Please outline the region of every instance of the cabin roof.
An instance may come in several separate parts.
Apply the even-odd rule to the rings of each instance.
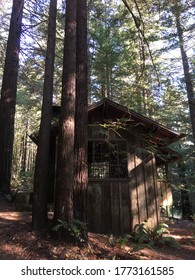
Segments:
[[[159,165],[164,164],[167,160],[168,162],[178,160],[182,156],[168,147],[171,144],[177,141],[185,136],[185,134],[174,131],[162,125],[155,121],[132,110],[109,99],[105,98],[100,101],[88,106],[88,123],[95,123],[95,116],[98,120],[99,117],[96,116],[101,116],[102,120],[106,121],[111,120],[109,121],[123,119],[125,123],[135,126],[141,126],[143,129],[145,135],[148,134],[148,143],[154,144],[157,146],[160,153],[160,156],[157,155],[157,164]],[[58,120],[60,113],[60,106],[54,105],[52,108],[53,118],[54,120],[52,126],[52,133],[57,134],[58,128]],[[31,133],[30,137],[35,144],[37,144],[38,132],[36,132],[32,134]]]
[[[155,138],[167,139],[169,144],[173,143],[177,141],[185,136],[185,134],[174,131],[162,125],[155,121],[150,118],[144,116],[124,106],[110,100],[106,98],[104,98],[104,99],[96,103],[89,106],[88,109],[88,115],[90,118],[90,114],[94,114],[94,112],[98,110],[102,112],[104,119],[111,118],[117,118],[117,119],[121,118],[129,120],[129,121],[146,128],[150,128],[149,132],[150,131],[153,131],[153,138],[155,135]],[[150,129],[153,128],[153,130]]]

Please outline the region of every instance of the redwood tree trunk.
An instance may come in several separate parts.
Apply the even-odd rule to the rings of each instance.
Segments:
[[[66,11],[65,34],[64,47],[63,70],[62,90],[61,109],[59,124],[58,149],[57,156],[56,186],[55,193],[54,222],[56,223],[60,220],[66,221],[69,225],[73,220],[73,197],[74,175],[74,142],[75,120],[75,106],[76,84],[76,24],[77,4],[77,0],[66,0]]]
[[[88,126],[88,86],[87,59],[87,0],[79,0],[77,6],[77,55],[76,59],[77,67],[77,77],[76,104],[75,127],[75,174],[74,197],[74,214],[75,218],[86,222],[87,192],[88,179],[87,156],[87,148],[88,140],[87,142]]]
[[[13,0],[12,12],[8,39],[4,69],[2,85],[1,93],[0,108],[0,192],[6,193],[10,193],[10,186],[12,163],[13,144],[14,136],[14,126],[15,110],[16,100],[17,84],[19,61],[20,42],[21,32],[22,18],[23,12],[24,0]]]
[[[54,63],[55,55],[55,49],[56,27],[57,1],[58,0],[51,0],[50,2],[49,17],[48,34],[47,49],[45,65],[45,74],[43,90],[43,98],[41,120],[38,141],[37,155],[36,158],[34,180],[33,202],[32,223],[32,227],[37,230],[41,229],[46,224],[47,220],[47,195],[49,182],[48,181],[49,175],[48,171],[49,167],[50,139],[52,112],[53,84]]]

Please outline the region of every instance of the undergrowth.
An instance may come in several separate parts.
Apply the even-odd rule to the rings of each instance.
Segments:
[[[136,224],[134,228],[134,230],[132,234],[127,234],[119,237],[115,237],[112,235],[110,235],[109,242],[111,246],[117,245],[117,244],[121,246],[122,247],[126,245],[130,242],[133,242],[137,244],[133,248],[135,252],[136,251],[140,250],[146,247],[152,248],[157,247],[163,247],[168,246],[172,248],[178,248],[179,244],[173,237],[169,236],[170,232],[169,227],[166,223],[162,223],[158,224],[155,228],[152,227],[152,223],[150,219],[140,224]]]
[[[81,245],[87,242],[88,239],[87,234],[87,224],[79,220],[75,219],[70,223],[66,223],[68,222],[62,220],[58,220],[58,224],[53,227],[52,230],[52,231],[56,232],[59,238],[59,239],[63,239],[68,241],[72,243],[75,243]]]
[[[169,227],[166,223],[162,223],[158,224],[155,228],[152,228],[150,219],[141,224],[139,224],[135,225],[134,230],[133,236],[134,240],[138,245],[133,249],[138,250],[145,247],[151,247],[151,248],[156,246],[160,247],[169,246],[173,248],[177,248],[179,245],[177,241],[172,237],[171,236],[167,236],[167,234],[170,234]],[[163,235],[166,234],[166,236]]]

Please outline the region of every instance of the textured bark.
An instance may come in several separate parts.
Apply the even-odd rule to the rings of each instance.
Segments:
[[[1,93],[0,108],[0,168],[0,191],[4,193],[10,193],[10,186],[12,163],[13,144],[14,136],[14,127],[15,109],[16,101],[17,83],[19,62],[20,40],[21,34],[21,30],[22,18],[23,12],[24,0],[13,0],[12,12],[8,39],[4,69],[2,85]]]
[[[87,197],[86,199],[87,191],[88,179],[87,156],[87,144],[88,122],[88,99],[87,58],[87,0],[79,0],[77,6],[77,55],[76,59],[77,67],[77,77],[76,104],[75,127],[75,174],[74,197],[74,214],[75,218],[86,222],[86,209]]]
[[[34,181],[33,201],[32,224],[33,229],[39,230],[46,224],[47,220],[47,191],[49,183],[48,180],[49,176],[48,172],[49,166],[50,140],[51,123],[52,115],[53,82],[54,66],[55,52],[56,30],[57,0],[51,0],[50,3],[49,15],[48,36],[46,57],[45,64],[45,74],[43,90],[43,98],[41,120],[38,140],[38,144],[36,160],[35,168]]]
[[[192,128],[193,139],[195,145],[195,93],[193,87],[193,82],[190,70],[187,54],[185,48],[183,30],[181,23],[180,18],[181,9],[180,4],[177,0],[173,0],[173,8],[172,10],[175,17],[176,22],[177,32],[179,40],[179,44],[182,60],[183,69],[184,73],[184,77],[185,81],[188,100],[190,116]],[[178,166],[180,170],[179,176],[184,187],[181,190],[182,215],[183,218],[188,218],[192,215],[192,211],[189,197],[189,193],[185,177],[185,167],[184,163],[180,163],[182,164],[178,164]]]
[[[61,109],[59,124],[58,149],[57,156],[56,186],[55,193],[54,221],[56,224],[58,220],[62,220],[67,222],[69,225],[73,220],[73,197],[74,175],[74,141],[75,119],[75,106],[76,84],[76,24],[77,4],[77,0],[66,0],[66,11],[65,34],[64,47],[63,70],[62,90]]]
[[[189,107],[192,130],[194,143],[195,145],[195,92],[193,86],[193,82],[190,70],[188,59],[185,48],[183,32],[183,30],[180,19],[180,6],[177,0],[173,0],[173,8],[172,10],[174,15],[175,15],[177,31],[178,36],[179,40],[179,44],[182,60],[183,69],[184,73],[184,77],[185,81],[187,94]]]

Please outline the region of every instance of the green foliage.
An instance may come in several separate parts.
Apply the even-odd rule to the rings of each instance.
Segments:
[[[131,102],[131,107],[137,102],[136,98],[139,99],[143,97],[134,89],[137,88],[137,78],[139,78],[141,70],[139,50],[140,50],[139,37],[130,16],[123,3],[116,2],[111,0],[104,1],[91,1],[89,5],[89,52],[90,70],[91,74],[89,92],[92,100],[95,100],[107,97],[116,101],[121,101],[126,105]]]
[[[116,246],[114,245],[118,244],[122,247],[126,245],[132,238],[132,236],[128,234],[123,235],[119,237],[115,237],[112,233],[109,238],[109,244],[112,246]]]
[[[122,247],[126,245],[129,241],[130,240],[132,239],[132,236],[128,234],[124,234],[126,235],[121,236],[117,241],[120,246]]]
[[[64,237],[63,239],[66,239],[74,243],[83,244],[86,242],[87,242],[87,224],[79,220],[75,219],[69,224],[65,221],[61,220],[58,220],[59,223],[52,228],[52,230],[58,232],[60,231]]]
[[[163,238],[163,234],[168,234],[170,233],[167,224],[163,223],[158,224],[156,228],[152,229],[150,223],[150,221],[147,221],[140,224],[135,225],[134,230],[134,240],[139,244],[148,244],[151,246],[157,245],[160,244],[160,243]]]
[[[175,249],[179,248],[179,244],[176,240],[176,239],[170,236],[164,236],[163,238],[158,241],[158,246],[161,247],[165,247],[165,246]]]
[[[109,239],[109,242],[111,246],[116,246],[114,245],[118,244],[122,247],[126,245],[131,241],[134,241],[138,244],[133,247],[133,251],[138,251],[143,249],[146,248],[152,248],[156,246],[161,247],[169,246],[170,247],[174,249],[179,247],[178,243],[173,237],[169,236],[162,236],[165,234],[170,234],[167,223],[159,223],[155,229],[151,229],[150,225],[150,221],[147,221],[140,224],[135,225],[134,229],[134,233],[132,235],[126,234],[118,238],[111,235]]]
[[[174,206],[181,207],[181,191],[179,187],[184,177],[193,211],[195,214],[195,189],[194,185],[195,177],[194,167],[195,167],[194,147],[192,139],[192,133],[189,116],[188,102],[186,93],[180,54],[178,50],[179,44],[177,36],[175,22],[172,11],[171,1],[146,1],[135,1],[127,0],[140,25],[138,31],[132,16],[121,1],[107,0],[89,1],[89,82],[89,89],[90,103],[106,96],[130,108],[147,115],[171,129],[184,133],[188,136],[178,144],[174,144],[173,149],[181,153],[183,157],[182,165],[186,167],[184,171],[179,170],[177,164],[169,164],[170,180],[173,186],[174,194]],[[36,1],[26,1],[25,18],[23,25],[23,33],[21,45],[21,56],[17,98],[17,105],[15,127],[15,140],[13,160],[13,184],[19,186],[28,185],[29,177],[33,178],[34,157],[36,150],[28,143],[27,151],[26,170],[27,174],[21,173],[22,142],[22,135],[25,128],[25,116],[29,121],[28,136],[39,128],[44,71],[45,52],[46,46],[48,9],[49,1]],[[195,30],[194,26],[194,11],[192,1],[178,1],[181,5],[181,13],[180,17],[183,28],[185,43],[188,55],[193,80],[194,79],[195,65],[194,53],[195,47],[193,38]],[[55,63],[54,94],[54,102],[58,102],[61,91],[62,63],[64,27],[64,10],[58,8],[57,37],[57,42]],[[9,27],[10,11],[6,5],[1,5],[0,12],[1,31],[0,40],[0,75],[3,70],[7,36]],[[146,45],[147,40],[158,72],[160,87]],[[119,122],[115,124],[122,127]],[[142,38],[144,33],[146,40]],[[155,146],[152,151],[155,151]]]
[[[12,185],[13,191],[28,191],[32,190],[33,186],[33,181],[34,175],[33,177],[33,172],[26,172],[22,174],[16,174],[12,179]]]

